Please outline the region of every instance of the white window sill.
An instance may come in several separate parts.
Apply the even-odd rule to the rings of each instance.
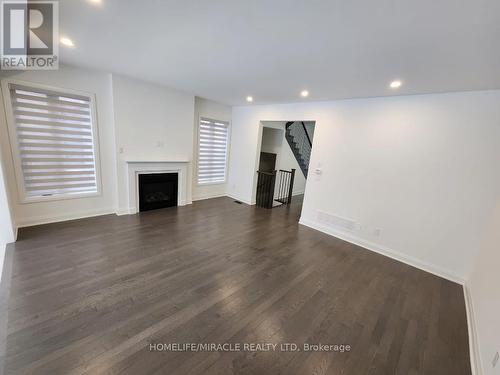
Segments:
[[[25,197],[21,199],[20,203],[23,204],[37,203],[51,201],[68,200],[86,198],[101,196],[101,192],[99,191],[97,192],[66,194],[46,196]]]
[[[227,183],[227,180],[219,182],[211,182],[201,183],[197,182],[197,186],[201,186],[218,185],[223,185]]]

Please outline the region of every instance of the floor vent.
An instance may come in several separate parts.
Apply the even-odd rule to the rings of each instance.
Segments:
[[[241,204],[243,203],[240,201],[235,200],[234,203]]]

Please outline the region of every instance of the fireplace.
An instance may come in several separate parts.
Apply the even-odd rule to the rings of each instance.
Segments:
[[[127,179],[128,183],[124,192],[127,195],[119,197],[120,206],[123,204],[119,210],[119,214],[134,214],[140,212],[140,205],[139,178],[141,175],[156,174],[177,174],[177,206],[183,206],[191,203],[191,193],[188,187],[188,173],[190,166],[189,160],[158,160],[126,160],[127,168]]]
[[[177,206],[178,200],[178,173],[153,173],[149,174],[138,174],[139,196],[139,212],[162,208]]]

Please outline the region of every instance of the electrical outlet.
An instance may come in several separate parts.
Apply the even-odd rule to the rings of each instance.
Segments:
[[[372,234],[373,232],[373,236],[378,237],[379,237],[381,232],[380,228],[374,228]]]
[[[498,363],[500,356],[499,351],[498,350],[495,354],[495,355],[492,362],[492,367],[496,367],[496,366]]]
[[[164,146],[164,142],[162,141],[158,141],[157,143],[157,147],[159,148],[163,148]]]
[[[119,148],[119,153],[122,154],[124,153],[124,148],[122,147]]]

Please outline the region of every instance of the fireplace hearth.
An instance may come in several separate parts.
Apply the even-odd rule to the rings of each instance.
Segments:
[[[178,173],[153,173],[149,174],[139,174],[138,178],[139,190],[139,211],[145,211],[168,207],[177,206],[178,198]]]

